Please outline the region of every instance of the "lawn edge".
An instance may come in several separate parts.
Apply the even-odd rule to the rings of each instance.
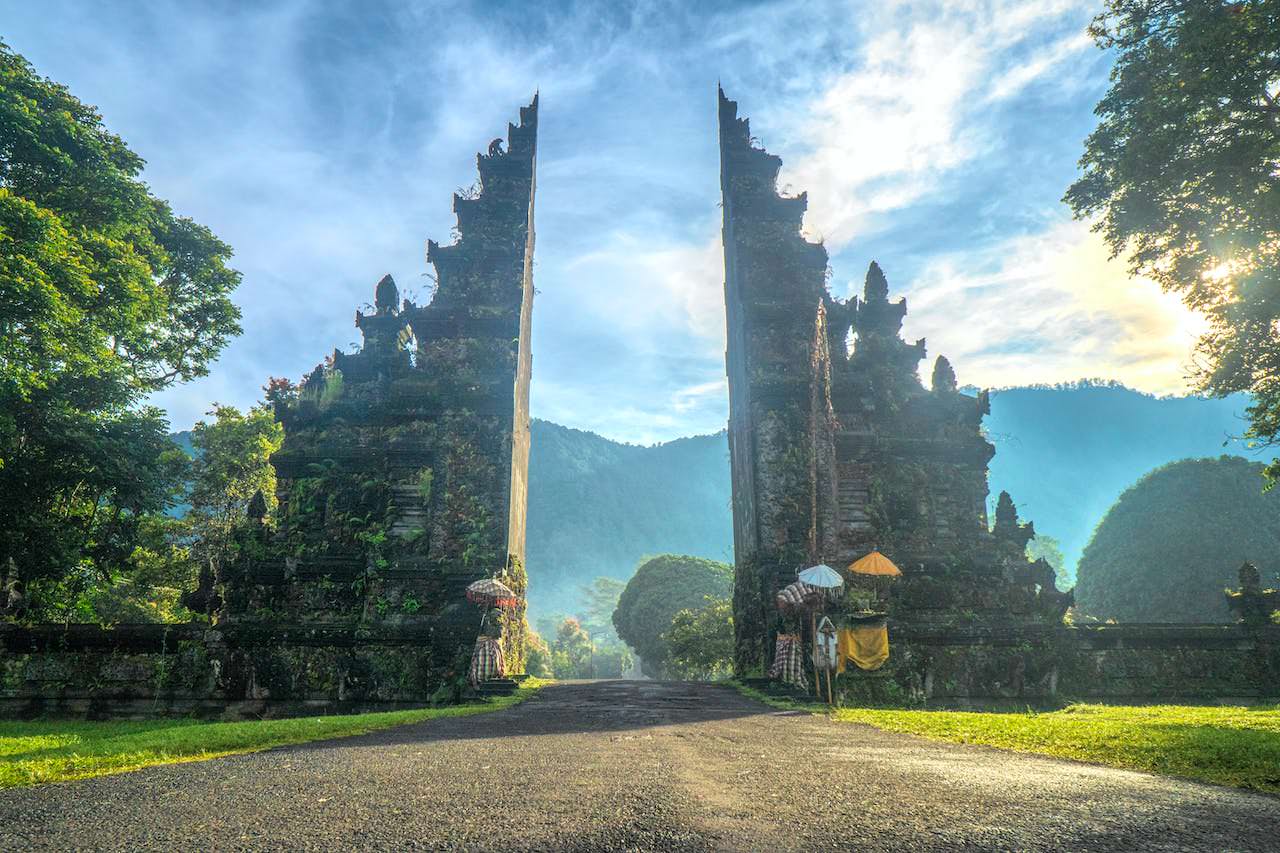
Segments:
[[[303,715],[295,719],[321,719],[373,717],[383,714],[424,712],[424,716],[418,719],[380,723],[375,722],[341,733],[326,732],[307,737],[284,738],[244,747],[205,753],[178,755],[135,765],[95,768],[58,777],[8,783],[0,779],[0,792],[28,788],[77,782],[93,778],[131,773],[154,767],[202,762],[231,756],[251,754],[303,744],[346,739],[402,726],[417,725],[440,719],[475,716],[510,709],[530,699],[554,680],[531,677],[521,684],[511,696],[477,702],[433,708],[408,709],[404,712],[372,712],[363,714],[311,716]],[[283,722],[291,718],[280,718],[276,720],[209,721],[212,725],[221,722]]]
[[[1207,776],[1166,773],[1121,762],[1109,762],[1069,756],[1046,751],[956,739],[934,734],[905,731],[863,720],[840,720],[834,712],[847,709],[836,708],[814,702],[802,702],[796,699],[772,696],[733,679],[721,682],[747,697],[778,709],[800,711],[823,717],[838,725],[861,725],[889,733],[921,738],[929,741],[1029,755],[1090,766],[1103,767],[1163,778],[1173,779],[1241,791],[1280,799],[1280,786],[1262,787],[1246,783],[1236,784]],[[882,707],[859,706],[848,710],[926,711],[932,709],[904,706]],[[956,709],[935,709],[942,712]]]

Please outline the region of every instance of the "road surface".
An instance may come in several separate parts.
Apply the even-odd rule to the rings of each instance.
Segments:
[[[522,705],[504,711],[395,728],[374,734],[75,782],[0,792],[0,850],[50,849],[259,850],[263,849],[814,850],[1058,850],[1173,851],[1280,850],[1280,798],[1138,773],[928,740],[766,707],[723,687],[701,684],[616,681],[551,685]]]

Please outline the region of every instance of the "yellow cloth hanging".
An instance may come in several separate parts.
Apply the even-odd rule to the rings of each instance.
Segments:
[[[839,629],[837,640],[838,661],[837,672],[842,673],[845,668],[846,660],[851,660],[862,670],[875,670],[884,664],[890,654],[887,625],[882,623],[878,625],[870,625]]]

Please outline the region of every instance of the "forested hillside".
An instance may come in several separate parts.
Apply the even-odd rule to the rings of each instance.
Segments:
[[[649,447],[620,444],[588,432],[537,420],[532,425],[527,550],[531,605],[536,612],[574,611],[578,588],[600,575],[628,580],[641,558],[662,553],[685,554],[729,562],[733,561],[728,452],[726,434],[691,437]]]
[[[1115,384],[1082,383],[1074,386],[1013,388],[994,393],[986,430],[998,450],[990,468],[991,495],[1007,489],[1017,504],[1021,516],[1034,521],[1038,531],[1059,539],[1069,570],[1073,570],[1094,529],[1123,491],[1154,468],[1180,459],[1228,454],[1252,455],[1239,437],[1248,424],[1242,419],[1246,398],[1153,397]]]
[[[620,444],[594,434],[535,419],[530,467],[528,551],[531,602],[535,613],[576,612],[578,587],[601,575],[627,580],[642,558],[662,553],[679,553],[732,562],[732,531],[727,440],[724,433],[686,438],[650,447]],[[991,466],[991,495],[1010,490],[1023,517],[1034,521],[1038,530],[1059,540],[1071,573],[1096,525],[1126,489],[1154,468],[1183,458],[1249,453],[1237,436],[1243,431],[1244,399],[1156,398],[1121,386],[1087,383],[1068,387],[1016,388],[995,392],[986,425],[997,452]]]
[[[689,438],[650,448],[620,445],[593,434],[535,420],[531,463],[528,559],[534,608],[571,609],[569,602],[577,587],[599,574],[627,579],[642,556],[671,552],[732,560],[732,539],[726,434]],[[986,430],[998,450],[991,466],[991,495],[1010,490],[1023,517],[1034,520],[1039,531],[1059,540],[1071,574],[1096,525],[1125,489],[1156,467],[1184,458],[1249,453],[1242,441],[1244,399],[1158,398],[1112,384],[1084,383],[1071,386],[1013,388],[994,393]]]
[[[1238,567],[1248,559],[1260,568],[1264,588],[1280,581],[1280,491],[1262,492],[1257,488],[1263,465],[1238,456],[1182,460],[1156,469],[1128,488],[1099,524],[1080,561],[1076,600],[1080,613],[1105,620],[1167,622],[1224,622],[1232,619],[1222,590],[1238,586]]]

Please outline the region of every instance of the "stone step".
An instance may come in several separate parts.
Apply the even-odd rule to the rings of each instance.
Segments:
[[[501,678],[480,683],[476,689],[477,693],[482,696],[508,696],[513,694],[517,688],[517,682],[510,678]]]

